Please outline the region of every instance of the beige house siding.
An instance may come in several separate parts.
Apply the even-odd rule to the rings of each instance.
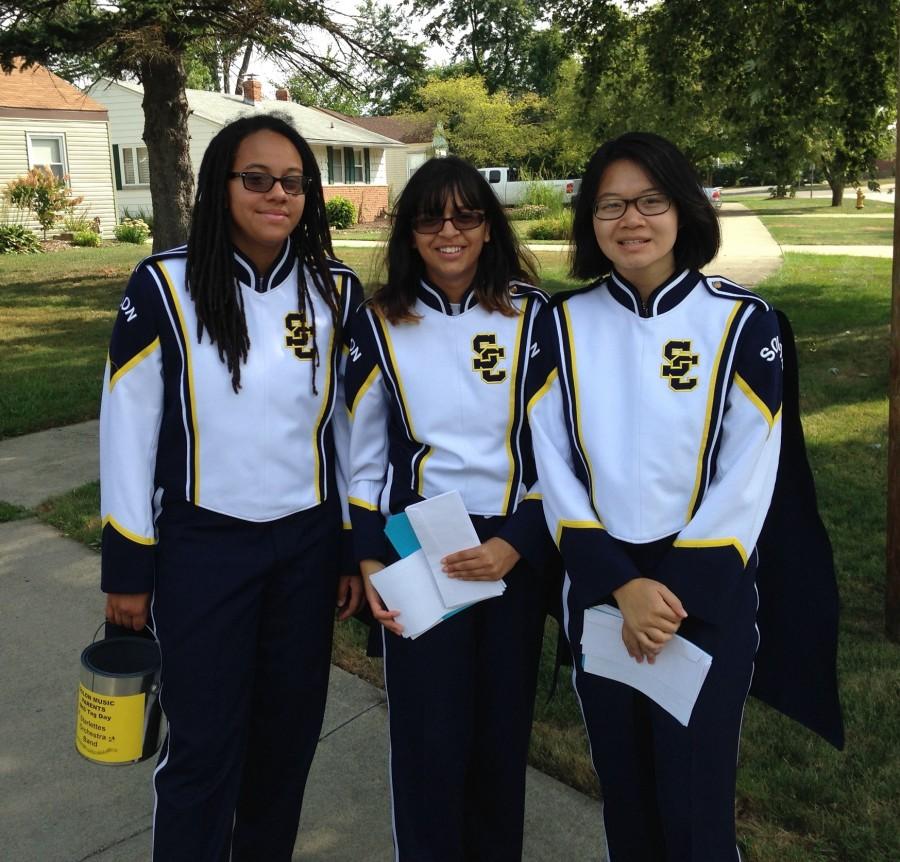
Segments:
[[[389,189],[389,198],[390,206],[393,206],[414,170],[434,154],[431,143],[422,143],[420,144],[407,144],[403,150],[390,150],[386,152],[386,178]]]
[[[29,170],[28,136],[63,136],[65,162],[73,194],[85,198],[76,211],[80,214],[83,209],[89,219],[99,218],[102,237],[112,237],[116,222],[116,203],[110,158],[110,142],[107,122],[97,120],[35,119],[25,117],[2,117],[0,121],[0,188],[4,188],[9,181],[25,174]],[[25,221],[28,227],[41,235],[40,224],[33,218]],[[9,210],[6,215],[11,219],[16,217],[16,210]],[[52,229],[51,234],[63,229],[61,224]]]

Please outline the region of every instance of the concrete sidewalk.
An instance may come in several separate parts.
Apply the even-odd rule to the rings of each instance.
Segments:
[[[3,813],[0,859],[21,862],[148,862],[150,855],[152,761],[125,767],[103,767],[81,758],[74,749],[75,710],[80,654],[103,619],[98,555],[32,518],[0,525],[0,692],[0,727],[0,809]],[[333,667],[325,723],[310,778],[294,860],[313,862],[387,862],[393,858],[387,768],[386,708],[383,691]],[[89,422],[0,442],[0,500],[27,506],[97,477],[97,422]],[[528,769],[525,856],[526,862],[585,862],[604,858],[599,804],[536,770]]]

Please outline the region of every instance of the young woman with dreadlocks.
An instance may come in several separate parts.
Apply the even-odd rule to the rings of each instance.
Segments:
[[[102,580],[108,621],[137,630],[150,622],[162,652],[161,702],[168,719],[168,733],[155,774],[153,857],[166,860],[289,860],[294,845],[305,783],[324,714],[335,598],[343,620],[356,611],[363,595],[360,580],[341,568],[343,454],[348,435],[342,392],[343,329],[350,309],[362,299],[354,273],[333,259],[318,166],[309,145],[288,123],[275,116],[255,115],[227,125],[211,142],[202,161],[188,245],[151,256],[137,266],[126,289],[111,340],[101,408]]]

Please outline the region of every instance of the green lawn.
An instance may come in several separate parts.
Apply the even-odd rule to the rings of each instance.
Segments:
[[[834,545],[842,602],[839,669],[847,729],[847,750],[839,754],[807,732],[753,700],[748,703],[744,727],[738,799],[739,833],[747,862],[896,862],[900,857],[897,801],[900,797],[900,711],[900,647],[885,640],[883,614],[888,328],[891,261],[884,259],[787,254],[783,268],[760,287],[760,291],[790,315],[798,338],[805,427],[823,515]],[[14,428],[28,430],[95,415],[100,376],[112,314],[132,262],[119,249],[65,252],[40,258],[0,258],[0,299],[4,324],[0,337],[2,417],[13,406],[19,418]],[[577,705],[564,672],[555,698],[547,702],[556,634],[552,623],[548,624],[531,753],[533,764],[588,793],[596,793]],[[39,508],[39,516],[95,547],[97,539],[97,488],[95,483]],[[355,624],[339,627],[334,656],[342,666],[377,682],[381,667],[361,654],[364,630]],[[545,285],[553,290],[567,284],[563,253],[539,254]],[[341,250],[347,262],[366,273],[373,255],[370,249]],[[49,399],[26,399],[32,384],[57,394]],[[17,507],[0,506],[0,521],[27,514]],[[61,397],[66,388],[82,394],[67,401]]]
[[[888,216],[875,219],[862,219],[851,217],[833,217],[827,218],[817,215],[808,217],[796,216],[779,218],[777,215],[762,216],[762,222],[779,244],[822,245],[893,245],[893,219]]]
[[[758,195],[730,195],[723,199],[726,202],[735,202],[743,204],[756,214],[761,216],[773,214],[797,214],[802,215],[825,214],[833,215],[838,214],[852,215],[857,213],[855,192],[851,189],[847,189],[840,208],[831,207],[829,197],[818,197],[810,198],[801,191],[795,198],[776,199]],[[895,204],[886,202],[867,199],[862,213],[893,213]]]

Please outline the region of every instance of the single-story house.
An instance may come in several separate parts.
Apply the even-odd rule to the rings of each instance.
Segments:
[[[440,133],[431,119],[424,115],[396,115],[365,117],[345,115],[329,109],[317,108],[321,112],[376,133],[396,140],[404,144],[403,150],[393,149],[386,151],[386,170],[390,201],[396,200],[412,173],[428,159],[435,155],[435,136]]]
[[[287,90],[277,90],[276,99],[263,99],[261,82],[249,78],[244,84],[242,96],[190,89],[186,93],[189,106],[190,154],[194,170],[198,172],[207,144],[224,125],[246,114],[279,112],[286,115],[311,146],[321,171],[326,200],[339,195],[351,200],[356,206],[360,221],[371,221],[388,211],[388,193],[386,153],[392,150],[403,150],[404,144],[390,138],[290,101]],[[87,91],[108,108],[120,213],[135,216],[152,212],[149,184],[149,163],[143,136],[142,86],[132,82],[101,79]]]
[[[108,115],[103,105],[39,64],[25,69],[19,61],[11,73],[0,73],[0,198],[8,182],[24,175],[32,168],[44,166],[60,177],[67,177],[72,195],[84,197],[75,214],[99,223],[101,235],[110,238],[117,223]],[[7,211],[0,202],[0,219],[13,217],[14,210]],[[40,224],[32,218],[25,223],[40,234]]]

